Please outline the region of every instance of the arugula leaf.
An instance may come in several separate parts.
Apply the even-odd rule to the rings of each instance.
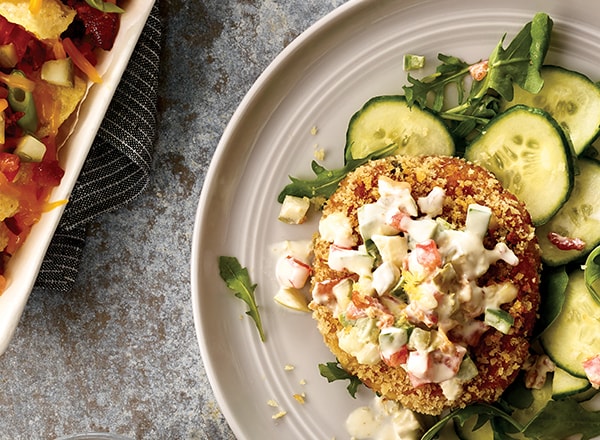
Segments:
[[[421,440],[431,440],[437,437],[438,435],[449,421],[453,420],[463,426],[465,422],[474,416],[478,416],[476,427],[482,426],[486,421],[498,418],[506,422],[516,433],[523,429],[518,422],[517,422],[505,412],[500,409],[488,404],[473,404],[463,408],[452,412],[442,418],[427,431],[421,438]]]
[[[437,56],[441,62],[435,73],[419,80],[409,74],[407,80],[411,84],[403,87],[409,105],[417,104],[422,107],[428,107],[438,113],[443,118],[450,121],[454,135],[461,139],[466,138],[471,132],[484,126],[498,113],[498,102],[500,97],[508,101],[513,99],[514,83],[533,93],[538,93],[544,83],[540,73],[550,42],[550,38],[553,22],[546,13],[537,13],[531,22],[527,23],[514,38],[505,50],[504,46],[505,34],[487,59],[487,68],[484,61],[471,65],[456,57],[441,54]],[[470,76],[472,67],[481,67],[485,73],[482,79],[472,80],[470,89],[467,94],[465,85]],[[457,104],[451,107],[446,101],[446,95],[450,87],[456,88]]]
[[[86,3],[90,6],[103,12],[124,13],[125,11],[121,8],[115,4],[101,0],[86,0]]]
[[[507,101],[511,101],[513,97],[514,83],[532,93],[538,93],[543,85],[543,80],[539,72],[549,46],[553,21],[545,13],[537,13],[531,22],[527,23],[515,37],[506,49],[503,49],[504,35],[488,59],[489,70],[482,83],[474,83],[479,89],[474,97],[481,97],[490,89],[494,90]]]
[[[219,263],[220,276],[226,283],[229,289],[233,291],[236,297],[240,298],[247,304],[249,309],[246,312],[254,321],[260,336],[261,341],[265,342],[265,337],[259,313],[254,294],[256,284],[252,284],[247,269],[242,267],[236,257],[220,256]]]
[[[349,172],[370,161],[384,157],[392,153],[396,148],[396,144],[393,143],[380,149],[361,159],[348,159],[344,167],[339,169],[329,170],[322,166],[313,160],[310,167],[317,178],[304,180],[290,176],[291,183],[284,187],[278,196],[279,203],[282,203],[286,195],[311,198],[320,197],[329,198],[337,188],[339,184]]]
[[[350,381],[347,387],[349,394],[354,398],[356,398],[356,393],[358,389],[358,386],[362,384],[362,383],[358,377],[350,374],[339,365],[339,362],[328,362],[325,364],[319,364],[318,366],[320,374],[327,379],[329,383],[338,380],[348,380]]]
[[[465,99],[465,77],[469,72],[469,64],[456,57],[446,55],[442,54],[438,54],[438,59],[442,63],[436,68],[436,72],[419,80],[408,74],[407,79],[411,86],[403,86],[404,91],[407,102],[410,106],[417,102],[422,107],[428,107],[437,112],[441,111],[444,106],[447,87],[451,85],[455,86],[458,97],[458,102],[463,103]],[[432,104],[429,104],[430,96],[433,96],[432,100]]]
[[[585,263],[584,276],[586,285],[590,293],[595,300],[600,303],[600,246],[597,246],[588,256]]]
[[[576,434],[581,434],[581,440],[587,440],[600,435],[600,411],[587,411],[577,402],[573,399],[565,399],[556,401],[550,400],[547,404],[525,428],[523,432],[526,437],[548,440],[560,440]]]

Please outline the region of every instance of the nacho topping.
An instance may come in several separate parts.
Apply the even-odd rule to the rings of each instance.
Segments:
[[[12,23],[17,24],[28,30],[40,40],[47,39],[58,39],[73,21],[76,15],[76,11],[70,7],[66,6],[59,0],[44,0],[41,4],[39,12],[33,15],[29,8],[30,4],[30,0],[3,0],[0,4],[0,15]]]
[[[43,213],[67,201],[49,202],[50,194],[61,182],[64,172],[58,160],[57,151],[70,134],[77,119],[77,110],[87,91],[90,82],[100,82],[101,78],[95,68],[97,49],[112,48],[119,24],[119,13],[103,12],[90,6],[85,0],[45,0],[41,2],[28,0],[0,0],[0,295],[8,284],[4,276],[6,264],[27,238],[33,225],[38,222]]]

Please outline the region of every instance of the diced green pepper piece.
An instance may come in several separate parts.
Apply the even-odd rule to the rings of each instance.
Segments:
[[[16,112],[21,112],[25,114],[16,122],[25,132],[34,133],[37,131],[39,121],[35,104],[32,92],[26,91],[17,87],[10,87],[9,85],[7,99],[12,110]],[[10,75],[17,75],[25,77],[24,73],[18,70],[14,70]]]
[[[501,332],[507,334],[514,323],[514,318],[509,313],[504,310],[500,309],[495,309],[487,308],[485,311],[484,322],[489,325],[495,328]]]
[[[417,70],[423,68],[425,64],[425,57],[420,55],[409,54],[405,54],[403,58],[403,67],[405,71]]]

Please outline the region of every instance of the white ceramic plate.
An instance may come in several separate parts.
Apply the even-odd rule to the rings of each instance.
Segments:
[[[547,61],[587,73],[594,80],[600,79],[600,11],[593,0],[506,0],[497,3],[478,0],[359,0],[348,2],[311,27],[283,51],[256,82],[232,118],[217,149],[200,198],[192,246],[192,296],[197,335],[208,375],[219,403],[235,434],[241,439],[347,439],[344,422],[351,410],[371,401],[371,393],[364,391],[353,401],[340,381],[329,385],[319,374],[317,364],[333,360],[308,314],[289,312],[272,301],[276,288],[272,244],[288,239],[309,238],[315,229],[315,221],[303,226],[288,226],[276,220],[280,205],[275,201],[279,192],[288,181],[288,175],[311,177],[310,167],[316,145],[326,151],[325,166],[338,167],[342,164],[345,131],[351,115],[372,95],[401,93],[406,76],[402,69],[402,58],[405,53],[425,54],[432,70],[437,64],[437,53],[453,54],[473,63],[487,57],[505,32],[508,40],[539,11],[548,12],[555,22],[551,49]],[[261,343],[251,320],[244,313],[246,305],[229,292],[219,276],[217,260],[220,255],[236,256],[249,270],[253,282],[258,284],[256,294],[267,336],[267,343]],[[266,405],[271,398],[288,414],[277,421],[271,417],[280,410]],[[306,393],[306,402],[303,406],[293,398],[294,393]],[[288,363],[296,367],[291,372],[283,369]],[[317,135],[310,134],[312,127],[318,127]]]
[[[80,109],[79,119],[73,133],[61,151],[59,159],[65,173],[60,185],[53,191],[50,200],[68,199],[75,184],[106,111],[152,8],[154,2],[149,0],[130,0],[126,5],[126,12],[122,15],[119,32],[112,50],[101,55],[97,68],[103,77],[103,82],[92,86]],[[25,243],[9,262],[6,272],[8,287],[0,297],[0,355],[6,350],[17,326],[36,279],[45,254],[64,210],[62,206],[43,215],[39,223],[35,225]]]

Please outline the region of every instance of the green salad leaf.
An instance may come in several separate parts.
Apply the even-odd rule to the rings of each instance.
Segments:
[[[600,411],[588,411],[583,408],[582,405],[573,399],[565,399],[563,400],[550,400],[547,404],[533,419],[525,428],[523,432],[527,438],[550,440],[560,440],[576,434],[581,434],[581,440],[587,440],[600,435]]]
[[[356,393],[359,387],[362,383],[358,377],[349,373],[342,368],[339,364],[339,362],[326,362],[328,363],[318,365],[319,371],[321,375],[327,379],[329,383],[339,380],[349,380],[349,385],[348,383],[347,389],[350,395],[354,398],[356,398]]]
[[[423,108],[428,107],[439,113],[445,106],[446,91],[449,86],[453,86],[456,90],[458,102],[461,103],[465,102],[467,91],[465,87],[465,78],[469,73],[469,64],[466,62],[456,57],[443,54],[438,54],[438,60],[442,62],[436,67],[436,72],[419,80],[408,73],[407,80],[411,85],[403,87],[406,99],[410,106],[416,103]]]
[[[584,273],[586,285],[590,293],[597,302],[600,303],[600,246],[598,246],[590,253],[586,260]]]
[[[449,421],[453,421],[463,426],[466,421],[475,416],[478,417],[475,428],[482,426],[486,422],[497,418],[503,420],[508,426],[507,430],[513,432],[518,432],[523,429],[521,425],[512,418],[504,411],[494,406],[486,404],[473,404],[458,410],[456,410],[443,417],[426,432],[421,438],[421,440],[430,440],[435,439]],[[495,435],[500,435],[500,432],[495,432]]]
[[[538,93],[544,84],[540,72],[549,45],[552,26],[552,20],[545,13],[537,13],[532,21],[526,24],[510,43],[507,49],[503,49],[504,35],[488,59],[489,70],[483,81],[474,83],[475,98],[482,96],[490,89],[494,90],[507,101],[511,101],[513,97],[513,83],[532,93]]]
[[[115,13],[124,13],[125,11],[121,8],[115,4],[101,0],[86,0],[86,3],[90,6],[103,12],[110,13],[108,12]]]
[[[311,168],[316,177],[313,179],[301,179],[290,176],[291,183],[284,187],[278,196],[278,201],[282,203],[286,195],[301,197],[307,197],[312,199],[320,197],[329,198],[337,188],[339,184],[349,172],[370,161],[387,156],[396,149],[396,144],[391,144],[380,149],[361,159],[349,159],[343,168],[330,170],[327,169],[313,160],[311,164]]]
[[[474,129],[482,129],[498,112],[500,98],[511,102],[515,84],[528,91],[536,94],[542,88],[543,82],[540,73],[550,42],[550,38],[553,22],[547,14],[539,13],[534,16],[533,20],[525,25],[505,49],[503,36],[487,60],[470,64],[456,57],[441,54],[437,56],[441,62],[435,73],[418,80],[409,74],[407,78],[409,84],[403,87],[407,101],[411,105],[416,104],[422,107],[428,107],[450,122],[455,136],[465,139]],[[458,103],[453,106],[445,101],[449,87],[455,88]],[[472,76],[471,87],[467,93],[466,82]]]
[[[226,283],[229,289],[233,291],[236,297],[240,298],[249,306],[246,312],[254,321],[260,336],[261,341],[265,342],[265,337],[259,312],[254,293],[257,285],[252,283],[250,277],[246,268],[241,266],[236,257],[222,256],[219,259],[219,264],[220,276]]]

